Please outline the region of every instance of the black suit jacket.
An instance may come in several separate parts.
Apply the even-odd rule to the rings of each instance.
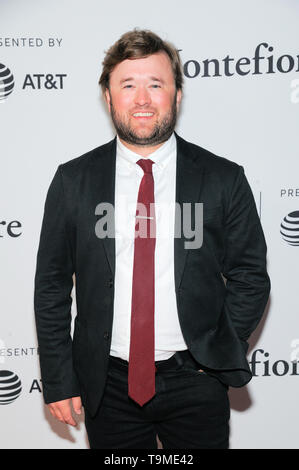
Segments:
[[[99,217],[95,214],[95,208],[101,201],[114,204],[115,182],[116,139],[110,142],[59,166],[49,188],[46,199],[36,266],[34,301],[44,399],[48,403],[79,395],[91,415],[95,414],[101,399],[106,379],[113,318],[115,257],[115,238],[97,238],[94,228]],[[266,245],[254,199],[242,166],[185,141],[177,135],[177,151],[176,201],[180,204],[203,202],[203,245],[197,249],[186,249],[183,230],[181,238],[174,238],[175,287],[179,319],[185,341],[194,358],[227,385],[239,387],[246,384],[252,377],[246,357],[248,345],[247,340],[261,318],[269,296],[270,282],[266,269]],[[71,293],[75,282],[77,315],[75,321],[73,339],[71,333]]]

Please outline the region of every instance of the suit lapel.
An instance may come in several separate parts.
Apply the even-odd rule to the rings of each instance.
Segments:
[[[102,147],[100,152],[95,155],[94,161],[94,165],[92,166],[91,181],[92,194],[93,202],[92,202],[94,209],[100,203],[107,203],[114,208],[115,202],[115,180],[116,158],[116,137],[110,142]],[[100,240],[103,244],[106,255],[111,271],[113,278],[115,273],[115,226],[114,209],[112,221],[111,232],[112,236],[110,237],[101,238]]]
[[[174,255],[175,283],[176,291],[178,291],[181,281],[188,252],[184,245],[186,238],[184,237],[183,226],[183,203],[192,203],[199,202],[204,173],[203,168],[195,157],[194,152],[191,145],[175,134],[177,141],[177,161],[176,184],[176,202],[179,206],[179,211],[176,210],[175,221],[175,234],[181,234],[180,237],[175,237],[174,242]]]

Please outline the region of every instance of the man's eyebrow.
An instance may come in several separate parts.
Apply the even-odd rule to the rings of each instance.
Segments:
[[[153,76],[149,77],[151,79],[149,80],[156,81],[157,81],[161,83],[164,83],[163,79]]]
[[[120,84],[122,84],[129,81],[133,80],[133,77],[127,77],[129,78],[125,78],[120,80]]]
[[[164,80],[160,78],[154,76],[150,76],[149,78],[150,80],[159,82],[163,84],[164,82]],[[120,84],[121,84],[134,80],[134,78],[132,77],[126,77],[128,78],[124,78],[120,80]]]

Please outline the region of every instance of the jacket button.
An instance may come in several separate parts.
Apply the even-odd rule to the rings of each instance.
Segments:
[[[112,288],[113,286],[113,280],[114,279],[110,278],[108,284],[109,288]]]
[[[105,340],[108,340],[110,335],[109,336],[109,332],[104,332],[104,335],[103,336]]]

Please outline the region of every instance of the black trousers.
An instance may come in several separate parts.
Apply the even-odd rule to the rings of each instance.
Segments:
[[[229,428],[230,408],[228,396],[228,387],[207,372],[199,372],[200,365],[196,363],[188,351],[177,353],[168,360],[156,362],[157,371],[156,376],[156,395],[147,403],[142,408],[128,396],[128,362],[110,356],[107,382],[102,402],[95,417],[91,417],[85,409],[85,424],[91,449],[157,449],[157,434],[162,444],[164,449],[219,449],[228,448],[229,442]]]

